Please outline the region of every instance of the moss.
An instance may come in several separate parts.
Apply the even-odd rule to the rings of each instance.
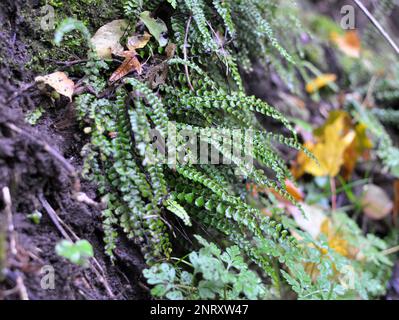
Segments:
[[[121,1],[116,0],[112,1],[100,0],[72,0],[67,2],[59,0],[55,0],[47,1],[41,0],[40,7],[34,8],[27,6],[23,9],[21,13],[29,30],[33,31],[27,36],[22,39],[28,48],[32,59],[24,66],[37,74],[52,72],[57,68],[56,61],[65,61],[73,59],[85,58],[87,51],[87,45],[78,32],[72,32],[65,36],[62,48],[55,46],[53,39],[55,30],[64,19],[69,17],[73,17],[81,21],[87,26],[92,34],[100,27],[110,21],[122,16],[122,12]],[[54,7],[55,13],[55,25],[53,30],[46,31],[41,28],[40,23],[44,15],[41,11],[42,6],[46,5],[46,3]]]

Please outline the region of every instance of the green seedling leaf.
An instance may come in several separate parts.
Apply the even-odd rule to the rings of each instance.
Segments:
[[[26,122],[27,122],[32,125],[35,125],[37,122],[42,116],[44,112],[44,109],[41,107],[39,107],[27,113],[25,118]]]
[[[90,243],[86,240],[80,240],[75,243],[68,240],[61,240],[56,246],[55,250],[58,255],[65,258],[71,262],[75,264],[80,266],[87,267],[88,265],[89,259],[93,257],[94,255],[93,249]]]
[[[39,225],[42,217],[42,213],[40,211],[36,210],[35,211],[28,215],[27,216],[33,223],[38,225],[38,223]]]

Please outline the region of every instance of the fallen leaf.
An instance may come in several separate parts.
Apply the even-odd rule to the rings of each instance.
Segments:
[[[326,218],[325,214],[323,213],[323,209],[315,205],[309,205],[305,203],[301,204],[303,211],[302,213],[296,206],[290,206],[287,208],[300,228],[308,233],[315,239],[320,235],[321,229],[322,224]]]
[[[285,179],[285,185],[287,193],[291,195],[296,201],[302,201],[304,196],[302,191],[294,185],[294,183],[288,179]],[[271,188],[267,189],[267,190],[273,194],[280,202],[287,204],[292,204],[291,201],[285,198],[278,193],[278,192]]]
[[[109,83],[112,83],[117,81],[133,71],[135,71],[139,74],[141,74],[142,70],[141,64],[137,58],[136,53],[137,52],[131,51],[126,51],[121,55],[125,56],[125,60],[123,62],[118,68],[111,76],[109,79]]]
[[[297,201],[302,201],[304,197],[304,195],[302,191],[297,187],[295,186],[293,182],[288,179],[286,179],[285,182],[286,187],[286,191]]]
[[[343,256],[347,257],[351,257],[351,252],[354,252],[351,249],[347,240],[345,240],[341,232],[334,227],[332,222],[331,219],[327,218],[321,224],[320,232],[326,236],[327,238],[329,248],[333,249],[335,251]]]
[[[360,57],[361,47],[361,43],[357,33],[355,30],[351,30],[346,32],[342,35],[337,34],[339,33],[333,32],[331,34],[331,39],[337,46],[342,52],[349,56],[354,58],[358,58]]]
[[[317,77],[306,84],[306,88],[305,88],[308,93],[314,93],[327,85],[335,81],[336,79],[336,75],[334,74],[322,74]]]
[[[43,76],[39,76],[35,78],[35,82],[38,83],[44,83],[50,86],[51,87],[60,94],[65,96],[72,100],[72,96],[74,92],[74,88],[75,86],[74,82],[70,79],[68,77],[64,72],[54,72],[54,73],[47,75]]]
[[[299,209],[293,206],[289,207],[289,211],[298,225],[302,230],[308,232],[314,240],[318,239],[323,234],[327,239],[328,247],[349,258],[354,258],[359,251],[351,247],[345,238],[339,226],[336,226],[333,219],[325,215],[323,209],[317,206],[303,203],[302,206],[305,216],[301,213]],[[322,254],[327,254],[328,251],[324,248],[318,248]]]
[[[319,164],[311,159],[306,159],[302,170],[315,176],[326,176],[335,177],[339,172],[344,160],[344,153],[346,149],[353,141],[356,135],[354,131],[352,130],[346,133],[344,125],[345,117],[339,117],[332,123],[327,125],[324,129],[323,134],[313,146],[309,145],[307,146],[318,160]]]
[[[378,220],[382,219],[391,213],[393,207],[393,203],[385,191],[381,188],[373,184],[368,184],[363,187],[363,193],[361,197],[361,206],[362,204],[364,214],[369,218],[374,220]]]
[[[150,12],[148,11],[144,11],[139,15],[140,19],[145,25],[148,29],[149,31],[155,38],[159,43],[160,46],[162,47],[166,46],[168,42],[167,35],[168,30],[166,25],[164,21],[158,18],[156,19],[150,16]]]
[[[344,167],[345,171],[343,175],[346,180],[349,179],[355,167],[357,161],[359,157],[363,157],[365,159],[369,159],[369,152],[373,145],[372,141],[368,137],[366,133],[367,128],[364,124],[360,123],[356,125],[355,130],[356,135],[354,140],[346,150],[344,154]]]
[[[161,85],[164,84],[167,78],[168,72],[168,65],[165,63],[161,63],[161,64],[153,66],[149,69],[147,74],[148,78],[148,81],[152,89],[155,89]]]
[[[362,157],[367,160],[369,156],[369,151],[373,145],[366,133],[366,126],[361,123],[354,126],[351,117],[347,112],[339,110],[335,110],[330,112],[329,116],[323,125],[313,131],[313,136],[305,141],[304,147],[313,153],[319,161],[319,165],[302,152],[299,152],[296,159],[291,164],[291,171],[296,180],[306,172],[315,176],[324,176],[328,175],[332,177],[336,176],[342,167],[344,168],[343,173],[344,178],[348,179],[352,173],[358,159]]]
[[[128,26],[128,20],[115,20],[105,25],[98,29],[94,36],[92,37],[91,42],[98,56],[103,59],[110,59],[113,53],[115,53],[123,51],[123,47],[119,42]]]
[[[151,36],[148,32],[144,32],[144,34],[136,34],[132,36],[127,39],[127,47],[130,51],[142,48],[144,48],[150,40]]]

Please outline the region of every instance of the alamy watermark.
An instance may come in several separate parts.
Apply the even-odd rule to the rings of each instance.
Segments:
[[[41,12],[40,26],[43,31],[50,31],[55,29],[55,10],[53,6],[49,5],[46,5],[42,7],[41,8],[40,14]]]
[[[139,146],[139,152],[144,158],[144,164],[166,164],[173,169],[177,165],[214,164],[235,165],[239,166],[241,170],[236,171],[239,175],[243,174],[242,170],[249,172],[253,170],[254,158],[254,146],[255,132],[251,129],[207,128],[203,128],[188,126],[182,126],[170,120],[167,127],[167,132],[162,132],[156,128],[150,130],[142,136],[143,144]]]
[[[41,277],[40,281],[40,285],[43,290],[54,290],[55,288],[55,271],[53,266],[49,265],[46,265],[41,268],[40,273]]]

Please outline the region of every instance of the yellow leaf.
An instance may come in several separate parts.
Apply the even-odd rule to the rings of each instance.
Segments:
[[[71,100],[72,100],[72,96],[74,92],[74,86],[75,86],[74,82],[70,79],[68,77],[64,72],[57,72],[44,76],[39,76],[35,78],[35,82],[38,83],[44,83],[48,85],[58,92],[58,93],[67,97]]]
[[[310,150],[319,161],[319,165],[309,159],[304,165],[304,171],[315,176],[324,176],[328,175],[334,177],[337,175],[344,161],[344,153],[346,149],[353,141],[355,137],[355,131],[350,131],[345,134],[344,131],[344,117],[339,117],[331,124],[325,127],[324,134],[314,146]]]
[[[328,218],[326,218],[321,225],[320,232],[326,236],[327,238],[329,248],[333,249],[334,250],[341,255],[346,257],[350,257],[350,247],[348,241],[344,239],[342,234],[337,230],[333,227],[331,220]]]
[[[363,157],[363,158],[367,159],[369,155],[368,151],[373,147],[371,140],[367,136],[366,131],[367,127],[364,124],[360,123],[356,125],[355,130],[356,136],[354,140],[351,144],[346,150],[344,156],[344,166],[345,170],[343,175],[345,179],[349,179],[355,167],[357,161],[359,157]]]
[[[322,74],[320,75],[311,81],[306,84],[306,91],[309,93],[313,93],[324,87],[329,84],[335,81],[336,79],[336,75],[334,74]]]
[[[144,34],[136,34],[128,38],[127,42],[127,46],[130,51],[136,50],[137,49],[144,48],[150,40],[151,36],[148,32],[144,32]]]
[[[358,58],[360,57],[361,47],[361,43],[357,33],[355,30],[346,31],[344,35],[340,35],[334,32],[331,33],[331,39],[338,47],[342,52],[349,56],[354,58]]]
[[[369,150],[373,147],[373,143],[372,142],[369,138],[366,133],[366,129],[367,129],[366,125],[362,123],[358,123],[355,128],[356,134],[356,149],[359,154],[359,155],[363,155],[365,151]]]

